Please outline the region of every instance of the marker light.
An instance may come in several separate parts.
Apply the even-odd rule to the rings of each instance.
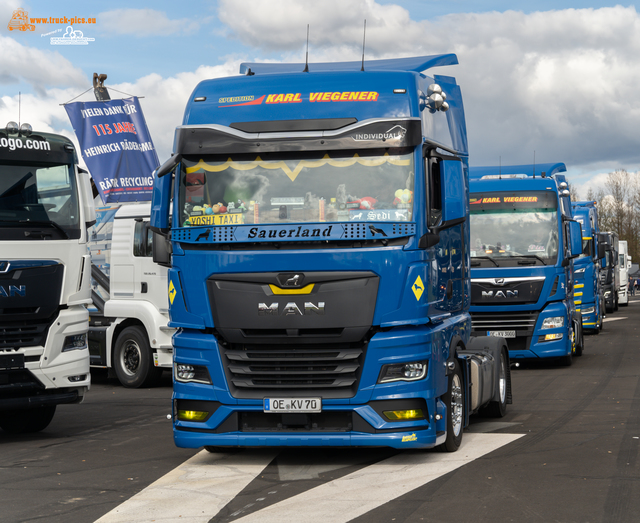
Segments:
[[[206,411],[180,410],[178,410],[178,421],[191,421],[200,422],[204,421],[208,417],[209,413]]]
[[[8,134],[17,134],[19,131],[19,127],[17,123],[13,121],[9,121],[11,122],[8,122],[5,129]]]
[[[390,421],[409,421],[419,419],[424,419],[424,417],[422,409],[414,409],[412,410],[403,410],[387,411],[383,411],[383,415]]]

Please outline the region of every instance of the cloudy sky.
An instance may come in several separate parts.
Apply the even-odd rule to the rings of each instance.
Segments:
[[[367,23],[366,58],[374,59],[456,52],[460,65],[430,71],[455,76],[463,89],[472,165],[533,163],[534,153],[537,163],[562,161],[567,165],[570,180],[585,198],[589,186],[598,187],[613,169],[640,170],[640,89],[640,18],[634,6],[587,0],[539,0],[535,3],[516,0],[257,0],[122,1],[92,2],[69,0],[2,0],[0,7],[0,126],[13,119],[31,123],[35,129],[75,136],[61,105],[92,87],[93,72],[109,74],[106,83],[113,97],[121,96],[116,90],[142,97],[141,103],[161,161],[170,155],[174,128],[180,124],[186,100],[197,83],[203,79],[237,74],[241,61],[304,61],[307,24],[310,24],[309,61],[360,60],[364,19]],[[12,14],[20,7],[32,18],[94,18],[96,23],[74,24],[73,28],[92,40],[85,46],[52,45],[51,37],[61,37],[68,24],[36,23],[34,31],[8,30]],[[94,100],[91,90],[77,100]]]

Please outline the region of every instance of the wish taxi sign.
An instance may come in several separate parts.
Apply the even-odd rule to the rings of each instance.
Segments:
[[[187,220],[188,224],[193,226],[208,225],[233,225],[244,224],[244,215],[241,213],[234,213],[230,214],[220,214],[196,216],[192,216]]]

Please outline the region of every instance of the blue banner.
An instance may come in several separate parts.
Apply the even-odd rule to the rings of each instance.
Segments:
[[[151,200],[153,181],[152,171],[159,166],[158,157],[151,139],[138,99],[134,97],[125,99],[90,102],[76,102],[64,105],[79,142],[82,156],[105,204],[109,203]]]

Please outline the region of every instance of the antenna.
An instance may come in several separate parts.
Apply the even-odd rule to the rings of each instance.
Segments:
[[[19,119],[18,126],[20,126],[21,122],[21,92],[19,92]]]
[[[366,20],[365,18],[364,23],[363,39],[363,43],[362,62],[361,71],[364,71],[364,63],[365,49],[366,29]]]
[[[305,68],[304,68],[303,72],[309,72],[308,62],[309,38],[309,23],[307,26],[307,44],[306,51]]]
[[[535,167],[536,163],[535,156],[535,151],[534,149],[533,166],[533,177],[535,180]]]
[[[501,156],[499,156],[499,174],[501,180]]]

